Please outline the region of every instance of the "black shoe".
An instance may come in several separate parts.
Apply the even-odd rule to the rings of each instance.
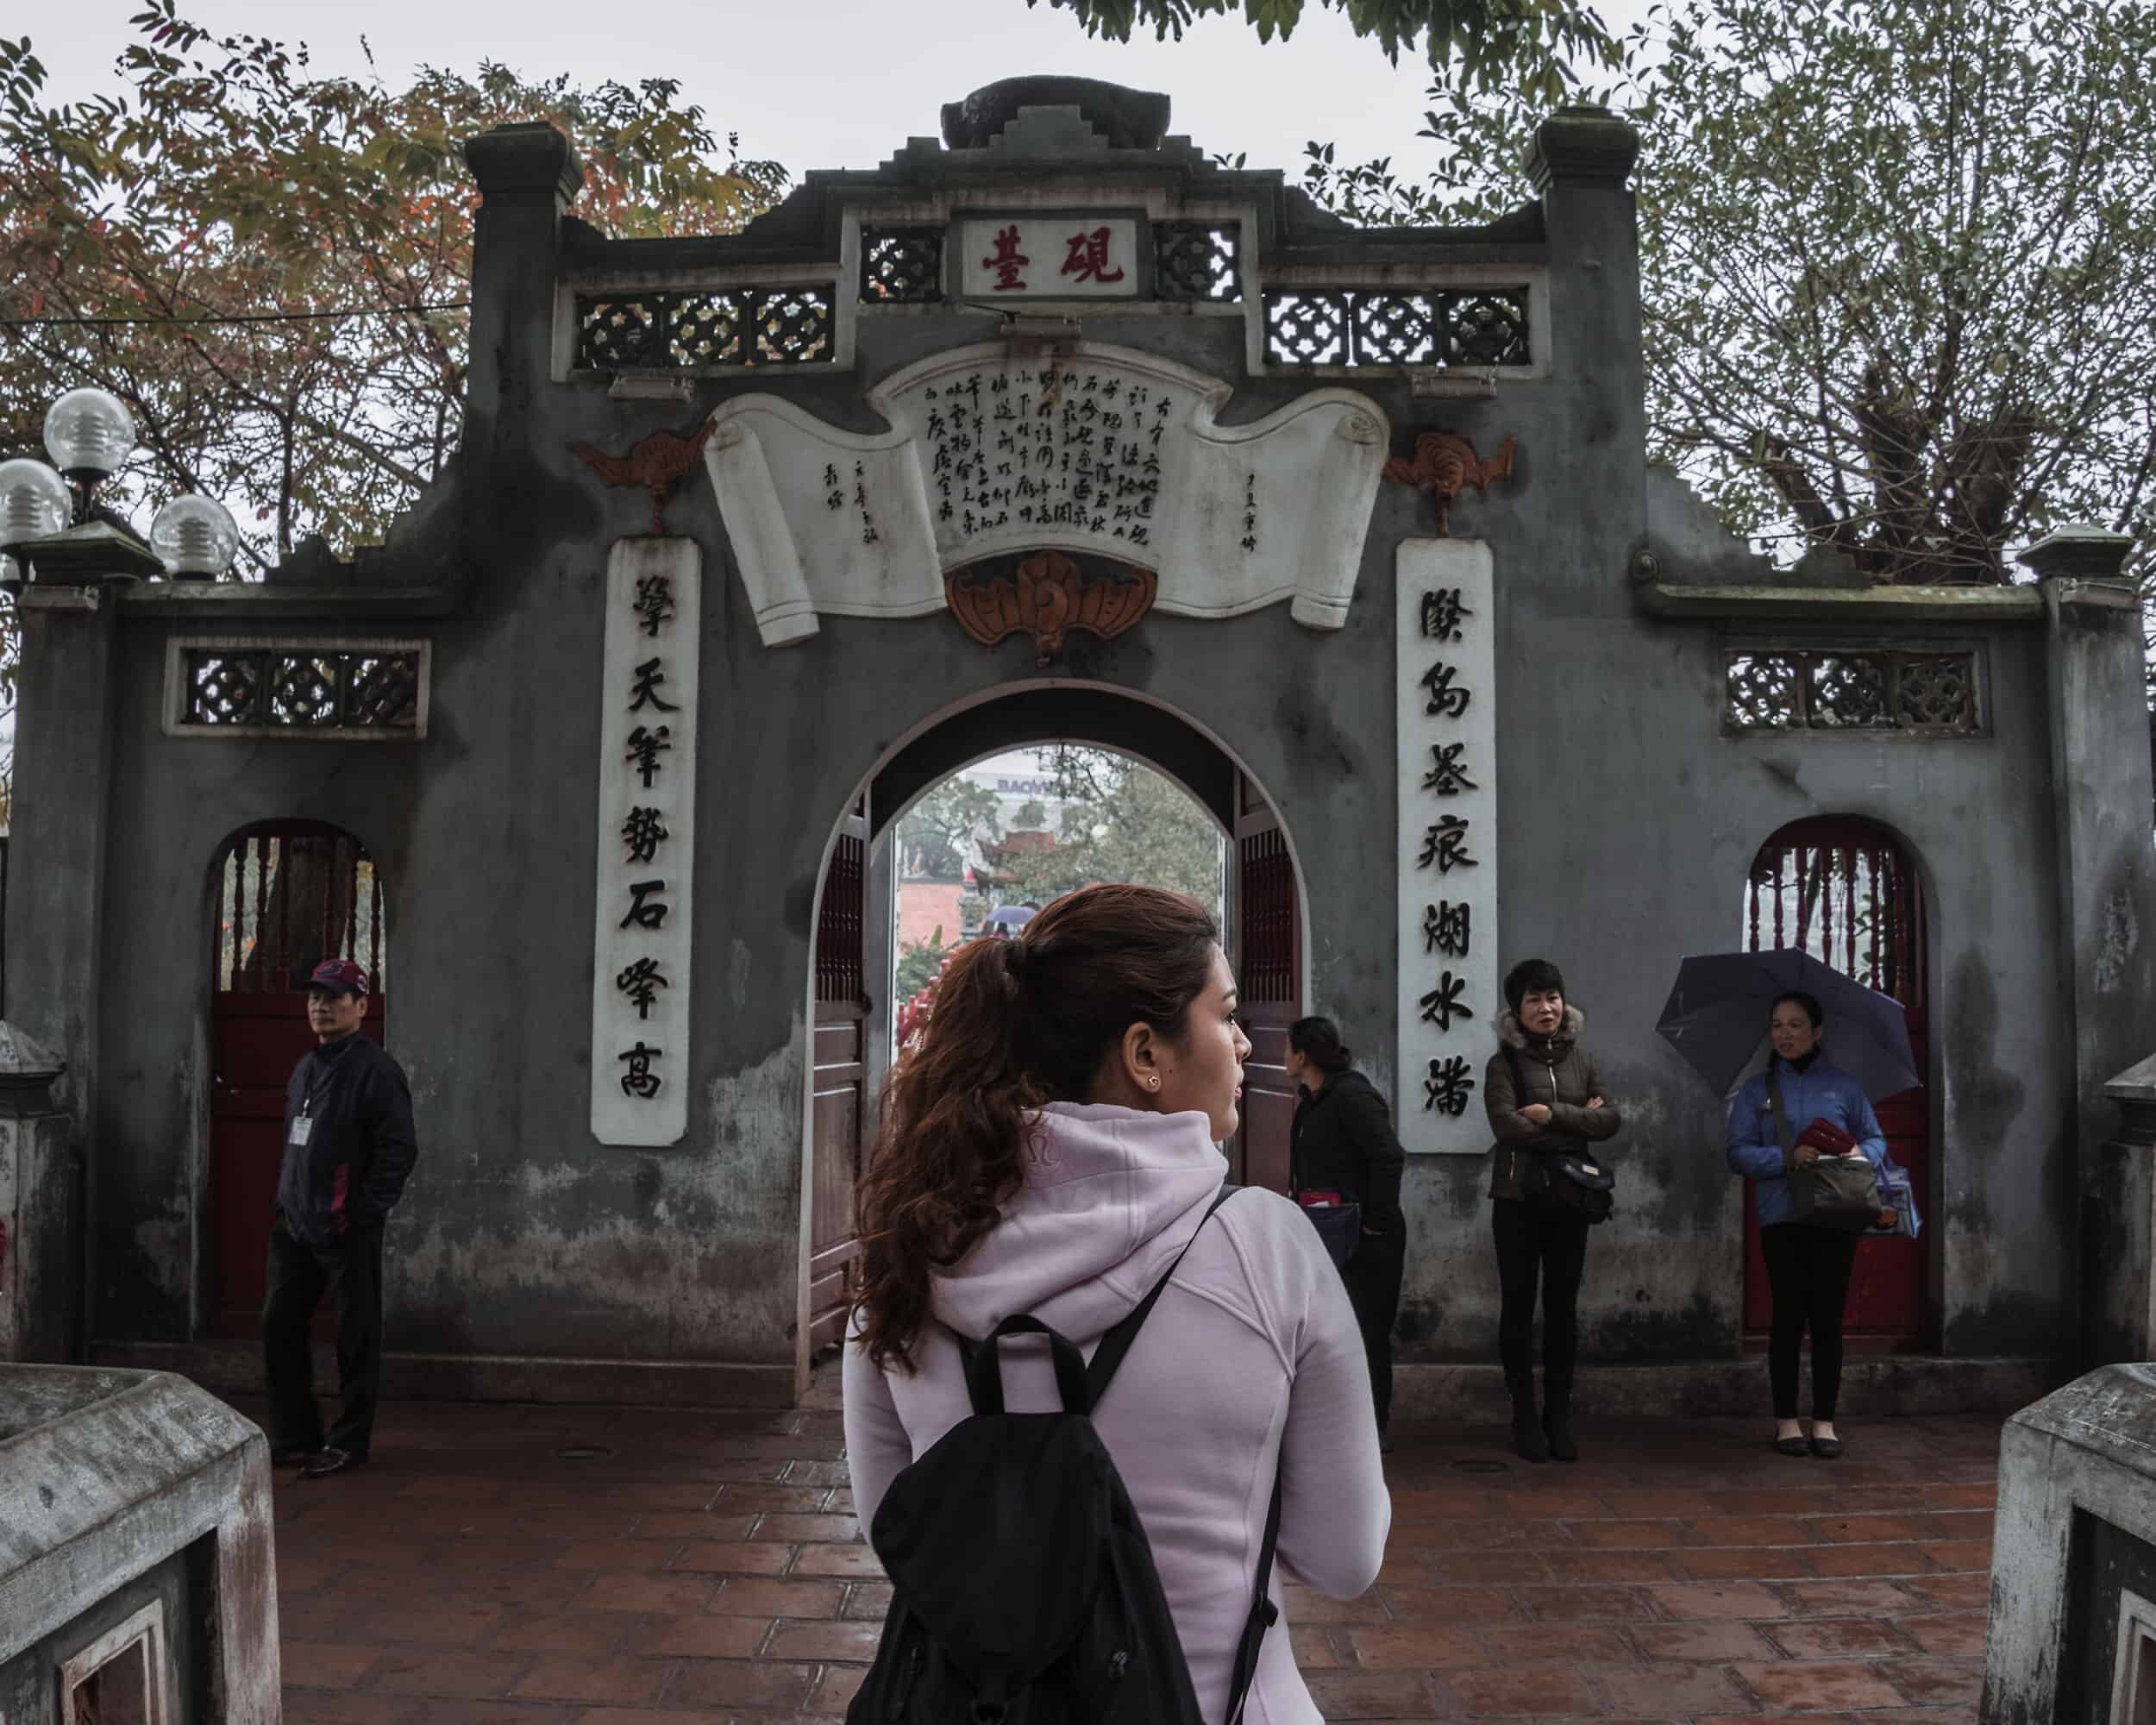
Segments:
[[[1387,1428],[1381,1427],[1378,1433],[1378,1446],[1382,1455],[1389,1455],[1395,1452],[1395,1445]]]
[[[1550,1446],[1536,1409],[1532,1383],[1525,1388],[1513,1390],[1512,1433],[1514,1448],[1523,1458],[1534,1463],[1546,1463],[1551,1458]]]
[[[1557,1461],[1570,1463],[1577,1462],[1578,1452],[1570,1423],[1570,1402],[1568,1397],[1552,1397],[1544,1414],[1543,1427],[1550,1455]]]
[[[300,1466],[319,1452],[319,1446],[286,1446],[273,1449],[271,1458],[274,1468]]]
[[[364,1453],[357,1453],[334,1447],[325,1447],[314,1454],[302,1468],[300,1477],[306,1479],[322,1478],[365,1465],[367,1458]]]
[[[1786,1437],[1779,1437],[1774,1440],[1774,1447],[1781,1455],[1801,1458],[1807,1457],[1812,1452],[1808,1440],[1801,1434]]]
[[[1829,1460],[1838,1459],[1842,1455],[1843,1443],[1838,1439],[1824,1439],[1814,1437],[1808,1440],[1810,1454],[1820,1458]]]

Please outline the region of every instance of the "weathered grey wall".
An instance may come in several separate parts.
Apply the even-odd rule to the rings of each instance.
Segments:
[[[862,389],[924,354],[993,336],[993,318],[948,310],[862,320],[854,373],[699,380],[689,404],[614,401],[602,388],[546,380],[559,161],[528,135],[490,190],[475,279],[473,405],[461,469],[367,580],[458,589],[453,618],[336,626],[429,633],[436,643],[429,737],[411,747],[166,739],[158,724],[166,638],[203,629],[203,599],[151,592],[125,606],[101,968],[97,1314],[101,1338],[183,1340],[204,1298],[211,870],[225,837],[251,819],[305,815],[348,827],[379,861],[388,891],[390,1045],[411,1075],[423,1147],[389,1239],[390,1346],[407,1352],[786,1364],[793,1358],[809,938],[819,868],[839,813],[904,734],[953,703],[1035,676],[1030,642],[982,650],[943,615],[897,623],[826,617],[812,641],[780,650],[760,645],[707,485],[684,486],[667,522],[705,549],[693,1112],[686,1141],[663,1152],[602,1148],[586,1132],[599,595],[608,544],[649,525],[642,492],[602,490],[566,448],[580,439],[616,451],[748,390],[776,390],[837,424],[875,430]],[[1503,956],[1546,955],[1564,966],[1628,1128],[1616,1148],[1622,1208],[1593,1243],[1583,1306],[1589,1351],[1600,1358],[1705,1359],[1738,1351],[1742,1194],[1722,1164],[1720,1107],[1653,1033],[1679,956],[1739,944],[1742,882],[1758,845],[1784,822],[1823,812],[1874,817],[1904,836],[1929,892],[1938,1189],[1932,1198],[1945,1346],[1959,1353],[2057,1353],[2071,1325],[2074,1209],[2070,997],[2060,958],[2042,629],[1977,624],[1994,734],[1968,739],[1723,734],[1723,624],[1651,617],[1634,593],[1634,556],[1650,545],[1632,198],[1617,185],[1558,182],[1545,198],[1550,238],[1399,237],[1390,255],[1549,266],[1553,361],[1546,380],[1505,384],[1495,400],[1414,400],[1396,376],[1357,381],[1391,417],[1397,450],[1417,428],[1453,430],[1486,452],[1517,438],[1516,477],[1454,505],[1451,530],[1492,542],[1499,586]],[[1281,807],[1305,876],[1313,1009],[1338,1017],[1361,1048],[1389,1050],[1395,995],[1392,574],[1397,541],[1432,529],[1427,498],[1390,485],[1379,496],[1348,624],[1332,635],[1296,626],[1282,606],[1224,623],[1155,614],[1113,643],[1075,636],[1057,674],[1134,692],[1178,709],[1224,741]],[[1481,1359],[1493,1353],[1496,1299],[1482,1159],[1419,1159],[1405,1185],[1413,1245],[1401,1329],[1409,1358]],[[1245,379],[1240,323],[1100,311],[1085,333],[1238,380],[1227,420],[1256,418],[1309,386],[1294,378]],[[75,889],[34,874],[26,844],[16,882],[28,919]],[[323,616],[280,622],[222,605],[220,629],[322,632]],[[1666,549],[1694,577],[1714,568],[1714,541],[1693,531]],[[1721,546],[1730,580],[1758,579],[1739,548]]]

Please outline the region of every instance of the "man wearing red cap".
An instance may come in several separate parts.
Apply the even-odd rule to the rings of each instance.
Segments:
[[[304,1478],[325,1477],[367,1461],[380,1379],[382,1230],[417,1158],[409,1084],[399,1065],[379,1044],[360,1034],[370,986],[364,969],[348,960],[329,958],[315,968],[308,986],[308,1016],[319,1045],[302,1059],[287,1084],[282,1158],[269,1249],[263,1325],[266,1382],[271,1412],[273,1459],[279,1465],[299,1464]],[[326,1290],[335,1311],[342,1409],[325,1442],[313,1384],[310,1334],[313,1314]]]

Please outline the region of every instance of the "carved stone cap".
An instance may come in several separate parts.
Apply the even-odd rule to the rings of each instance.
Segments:
[[[1601,105],[1570,104],[1559,108],[1537,127],[1525,164],[1533,189],[1539,195],[1554,184],[1622,188],[1640,152],[1640,135],[1629,122]]]
[[[1021,108],[1076,108],[1086,124],[1113,149],[1158,149],[1166,133],[1170,110],[1169,97],[1098,80],[1056,74],[1006,78],[979,88],[961,101],[942,106],[943,141],[952,149],[985,149],[1016,118]]]
[[[462,147],[485,199],[521,194],[551,193],[565,205],[572,202],[585,183],[584,171],[569,141],[549,122],[534,122],[500,126],[467,140]]]
[[[50,1107],[50,1086],[66,1069],[64,1060],[10,1023],[0,1019],[0,1116],[39,1112]]]
[[[2059,529],[2021,552],[2017,560],[2045,580],[2058,578],[2087,580],[2119,579],[2134,543],[2131,536],[2113,533],[2089,524],[2070,524]]]
[[[2104,1087],[2105,1096],[2119,1105],[2121,1112],[2120,1141],[2134,1144],[2156,1144],[2156,1055],[2153,1055],[2109,1081]]]

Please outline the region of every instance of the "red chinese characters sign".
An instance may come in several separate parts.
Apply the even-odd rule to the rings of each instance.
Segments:
[[[1069,215],[971,220],[962,225],[963,292],[966,298],[1007,303],[1087,298],[1129,298],[1136,296],[1138,224],[1135,219]]]

